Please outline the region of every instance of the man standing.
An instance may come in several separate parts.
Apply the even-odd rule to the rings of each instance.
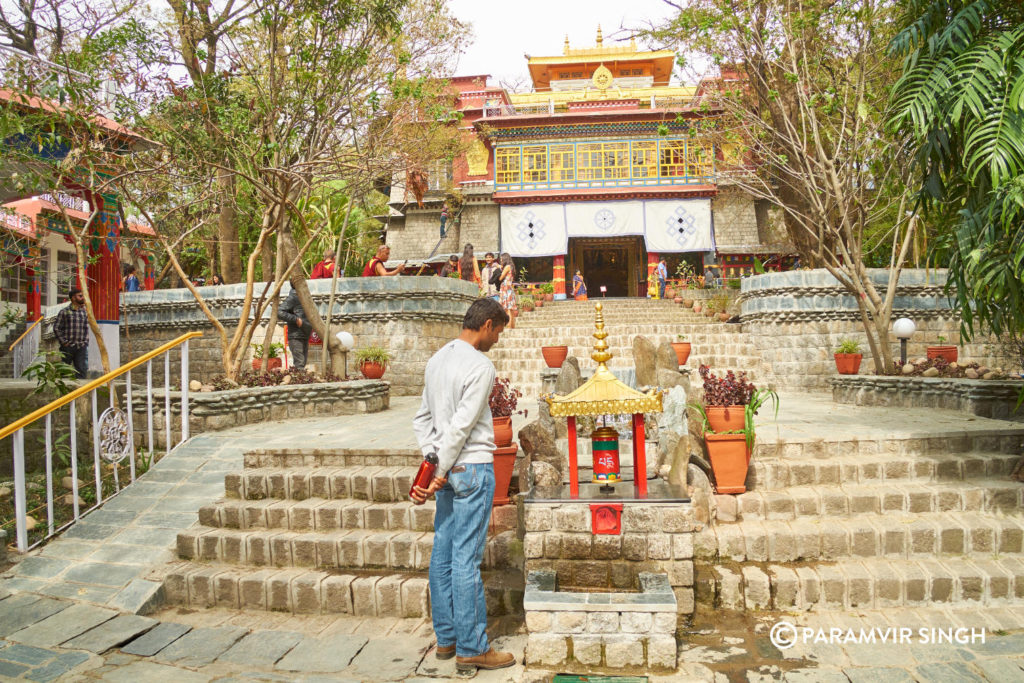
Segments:
[[[285,301],[278,310],[278,317],[287,323],[288,348],[292,355],[293,368],[303,370],[306,364],[310,335],[312,328],[309,322],[309,317],[302,306],[296,290],[292,289]]]
[[[332,278],[335,266],[335,252],[329,249],[324,252],[323,260],[315,265],[310,279],[321,279]]]
[[[516,662],[513,654],[496,652],[490,647],[486,631],[487,614],[481,568],[495,485],[493,466],[494,436],[489,401],[495,378],[495,367],[484,354],[496,343],[509,318],[498,302],[486,297],[475,301],[465,314],[461,334],[434,354],[426,366],[422,404],[412,425],[424,455],[436,454],[438,461],[435,477],[427,489],[414,488],[413,503],[420,504],[436,492],[435,531],[429,573],[432,619],[437,641],[437,659],[456,657],[457,671],[465,673],[511,666]]]
[[[53,329],[64,362],[74,366],[79,379],[85,379],[87,374],[88,324],[84,295],[81,289],[72,286],[69,291],[70,305],[63,309],[57,314]]]
[[[495,300],[498,300],[500,281],[500,276],[497,285],[491,283],[492,275],[496,270],[500,274],[501,269],[500,265],[496,263],[494,253],[488,252],[485,256],[485,266],[481,272],[481,281],[484,291],[484,295]]]
[[[656,269],[658,282],[659,299],[664,299],[667,282],[667,267],[665,258],[661,258]]]
[[[405,268],[405,263],[400,264],[394,269],[390,271],[386,269],[385,264],[390,255],[390,248],[386,245],[381,245],[378,249],[374,258],[366,266],[362,274],[363,277],[378,276],[393,276],[401,274]]]

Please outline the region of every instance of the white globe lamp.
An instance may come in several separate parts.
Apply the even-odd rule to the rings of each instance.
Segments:
[[[354,338],[351,334],[345,331],[340,331],[335,335],[342,347],[347,351],[353,349],[355,343]]]
[[[901,366],[906,365],[907,361],[907,346],[909,338],[915,333],[916,327],[913,321],[907,318],[900,318],[893,323],[893,332],[896,337],[900,339],[900,350]]]

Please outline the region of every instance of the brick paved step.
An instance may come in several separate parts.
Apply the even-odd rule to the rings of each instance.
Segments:
[[[265,450],[244,453],[244,468],[266,467],[281,468],[304,467],[353,467],[374,466],[383,467],[418,466],[423,454],[417,449],[334,449],[327,451],[314,448],[307,449]]]
[[[973,479],[965,482],[951,483],[919,483],[915,482],[829,486],[812,486],[794,487],[781,491],[749,491],[736,497],[740,519],[790,519],[816,517],[842,517],[865,514],[950,512],[965,511],[1019,510],[1024,504],[1024,484],[1007,480],[989,479]]]
[[[202,526],[242,530],[253,529],[276,529],[300,532],[317,531],[336,531],[340,529],[365,529],[419,531],[433,531],[435,504],[432,500],[418,506],[408,501],[392,503],[376,503],[360,500],[333,500],[312,498],[301,501],[267,499],[248,501],[233,499],[222,500],[199,508],[199,521]],[[492,507],[490,534],[516,529],[517,524],[517,511],[514,505]]]
[[[177,552],[180,559],[213,562],[232,565],[303,567],[326,569],[370,569],[408,571],[424,571],[428,569],[434,534],[429,532],[360,529],[302,533],[272,529],[255,529],[241,530],[205,527],[194,527],[177,534]],[[518,544],[514,531],[507,531],[488,538],[482,567],[505,569],[520,561],[522,557],[512,557],[510,546]]]
[[[779,565],[734,567],[716,566],[698,572],[698,599],[722,608],[755,611],[771,609],[787,611],[798,610],[835,610],[948,605],[1024,605],[1024,562],[1014,557],[979,560],[941,557],[937,559],[876,559],[854,560],[831,564],[819,563],[794,566]]]
[[[167,603],[198,609],[213,607],[248,610],[263,610],[301,614],[349,614],[360,616],[419,618],[430,617],[429,579],[421,573],[364,574],[359,572],[341,573],[310,569],[271,568],[267,569],[241,568],[183,562],[174,566],[163,582]],[[483,572],[489,615],[522,612],[522,572]]]
[[[779,438],[773,428],[770,412],[763,410],[757,420],[758,430],[752,463],[782,460],[789,462],[809,462],[825,467],[835,459],[850,457],[880,457],[894,459],[904,456],[941,456],[973,452],[998,454],[1002,453],[1019,454],[1024,450],[1024,428],[1003,428],[991,431],[979,430],[966,433],[960,431],[943,434],[940,430],[916,435],[882,435],[850,440],[845,434],[831,438],[827,437],[802,439],[793,437]]]
[[[847,558],[903,558],[969,555],[973,558],[991,559],[995,556],[1021,555],[1024,549],[1024,516],[969,512],[944,512],[918,515],[902,513],[864,514],[849,518],[781,520],[746,520],[736,523],[718,523],[699,532],[695,538],[695,553],[698,558],[709,561],[770,562],[826,561]]]
[[[244,500],[279,499],[304,500],[308,498],[365,500],[379,503],[404,502],[408,500],[408,492],[418,467],[383,467],[375,466],[334,468],[326,467],[256,467],[225,475],[225,497]]]
[[[855,484],[951,481],[988,477],[999,478],[1010,474],[1021,457],[1015,453],[966,452],[958,454],[949,453],[945,454],[894,457],[889,455],[842,456],[808,461],[757,458],[752,460],[746,488],[763,492],[801,486]]]

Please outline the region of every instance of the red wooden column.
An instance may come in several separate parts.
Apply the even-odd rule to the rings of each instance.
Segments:
[[[648,252],[648,257],[646,279],[644,285],[643,296],[647,297],[647,286],[648,288],[652,276],[658,265],[660,257],[660,253]]]
[[[553,274],[554,300],[563,300],[567,298],[565,274],[565,255],[558,255],[554,257],[553,268]]]
[[[569,453],[570,495],[573,498],[578,498],[579,494],[578,460],[577,455],[577,442],[576,421],[574,415],[567,417],[567,424]]]
[[[645,431],[644,418],[643,414],[638,413],[632,415],[633,421],[633,454],[634,478],[637,489],[638,497],[646,498],[647,494],[646,466],[645,447]]]
[[[111,369],[120,367],[119,302],[122,281],[119,254],[121,225],[115,195],[86,192],[85,197],[97,214],[89,227],[89,262],[86,271],[94,313],[102,334]],[[90,342],[89,363],[90,371],[101,371],[102,367],[94,342]]]

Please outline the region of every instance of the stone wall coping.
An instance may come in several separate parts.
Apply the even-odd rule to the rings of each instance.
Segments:
[[[349,393],[370,396],[388,392],[390,384],[383,380],[368,380],[364,379],[339,382],[327,382],[304,384],[293,384],[262,387],[242,387],[235,389],[207,392],[189,391],[189,404],[218,403],[224,401],[230,402],[252,398],[266,398],[270,399],[292,397],[304,394],[314,394]],[[164,388],[154,388],[152,392],[154,396],[164,397]],[[169,391],[171,399],[180,398],[181,391]]]
[[[677,612],[677,602],[667,574],[644,572],[637,574],[641,589],[640,593],[624,592],[598,592],[592,593],[557,591],[557,574],[550,570],[532,570],[528,575],[523,601],[524,611],[546,611],[627,612]]]
[[[755,275],[742,279],[741,291],[745,294],[765,289],[778,289],[796,287],[808,288],[812,287],[833,288],[842,286],[836,278],[825,269],[809,269],[807,270],[796,270]],[[902,269],[898,282],[900,286],[944,287],[947,279],[947,271],[943,269]],[[871,268],[867,270],[870,280],[876,285],[887,286],[890,270],[885,268]]]
[[[832,378],[828,381],[832,387],[853,388],[869,388],[885,390],[918,391],[941,391],[978,399],[1012,399],[1016,401],[1024,384],[1021,380],[990,380],[959,378],[926,377],[874,376],[845,376]],[[840,402],[850,402],[836,398]]]

